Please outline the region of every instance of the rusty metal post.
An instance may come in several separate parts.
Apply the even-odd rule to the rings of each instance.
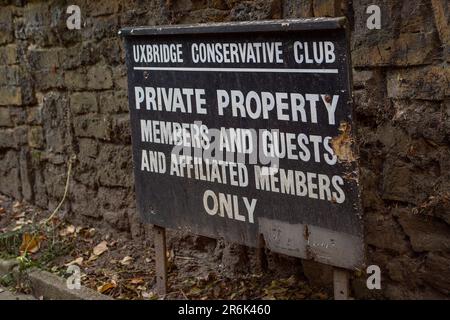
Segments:
[[[154,234],[154,238],[155,260],[156,282],[156,288],[158,295],[163,296],[167,294],[167,287],[168,289],[167,280],[167,266],[166,243],[166,237],[165,228],[159,226],[153,225]]]
[[[337,267],[333,268],[333,277],[334,295],[334,299],[337,300],[349,300],[349,271],[345,270],[346,269],[336,268]]]

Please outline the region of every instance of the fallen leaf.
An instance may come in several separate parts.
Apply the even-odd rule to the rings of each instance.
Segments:
[[[91,262],[97,260],[98,257],[100,257],[94,254],[91,254],[87,261],[87,262]]]
[[[144,279],[142,278],[134,278],[129,281],[132,284],[136,285],[144,283]]]
[[[17,220],[20,219],[21,219],[25,217],[25,212],[20,212],[22,213],[15,214],[13,218]]]
[[[21,225],[17,225],[10,231],[16,231],[20,230],[23,226]]]
[[[104,252],[108,250],[107,242],[105,241],[101,241],[95,248],[94,246],[93,253],[94,255],[99,256],[104,253]]]
[[[84,258],[83,257],[79,257],[74,260],[64,265],[66,266],[75,265],[75,264],[79,266],[82,266]]]
[[[5,208],[1,207],[0,208],[0,214],[2,214],[6,212]]]
[[[70,225],[65,228],[66,229],[61,230],[59,234],[60,234],[60,236],[64,237],[71,234],[75,233],[76,230],[75,227],[76,226]]]
[[[175,257],[175,254],[173,249],[169,249],[171,250],[167,250],[166,253],[166,254],[169,264],[171,261],[172,263]]]
[[[96,288],[99,293],[105,293],[110,290],[117,287],[117,283],[113,280],[110,282],[104,283],[104,284]]]
[[[193,287],[189,292],[190,295],[195,295],[195,296],[200,294],[202,291],[203,290],[197,287]]]
[[[32,235],[28,233],[24,233],[22,239],[22,243],[20,247],[20,253],[21,255],[25,253],[25,252],[30,253],[35,253],[39,251],[40,247],[40,243],[43,239],[43,237],[41,236],[36,235]]]
[[[82,230],[83,232],[83,236],[86,238],[91,238],[95,235],[96,231],[96,229],[95,228],[91,228],[88,230]]]
[[[130,265],[133,260],[134,259],[130,256],[125,256],[120,262],[120,264],[125,265],[123,266]]]
[[[145,299],[156,300],[158,296],[153,292],[142,292],[142,297]]]

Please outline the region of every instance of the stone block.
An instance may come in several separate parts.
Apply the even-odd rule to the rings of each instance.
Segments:
[[[80,215],[97,218],[101,217],[101,213],[98,209],[98,204],[96,198],[97,193],[95,190],[91,189],[80,183],[73,183],[70,194],[71,204],[71,209],[76,215]]]
[[[131,134],[130,119],[129,114],[124,114],[120,115],[115,115],[112,117],[111,128],[111,140],[117,142],[125,144],[130,144],[131,142]]]
[[[2,61],[2,64],[8,65],[12,65],[18,63],[18,58],[17,45],[15,44],[11,44],[4,46],[0,47],[0,61]]]
[[[79,69],[75,70],[69,70],[64,73],[64,82],[66,87],[71,90],[78,91],[83,90],[87,88],[87,77],[85,72],[84,69]]]
[[[424,138],[428,141],[432,141],[439,144],[443,143],[446,139],[445,122],[447,117],[445,115],[442,110],[442,103],[440,102],[419,100],[399,100],[395,99],[393,102],[393,107],[395,111],[393,119],[393,123],[397,125],[407,132],[412,138]]]
[[[281,2],[280,0],[258,0],[254,1],[243,1],[236,4],[230,12],[230,16],[231,20],[238,21],[249,21],[269,19],[277,19],[281,18],[282,11]]]
[[[122,90],[110,90],[106,91],[98,92],[98,97],[100,112],[104,114],[112,114],[124,112],[128,112],[128,99],[127,92]]]
[[[374,2],[370,0],[355,0],[353,3],[355,22],[352,47],[352,59],[354,66],[406,66],[428,64],[433,63],[434,59],[439,57],[440,51],[440,45],[433,18],[430,14],[431,9],[428,2],[423,0],[411,1],[384,0],[377,3],[381,10],[381,29],[368,29],[366,25],[369,16],[366,12],[366,8]]]
[[[28,61],[31,67],[36,70],[46,70],[53,69],[59,67],[60,63],[60,59],[59,59],[62,49],[58,48],[45,49],[37,48],[29,48],[28,51]]]
[[[76,137],[90,137],[97,138],[105,140],[109,140],[111,135],[111,121],[107,116],[101,115],[87,114],[89,115],[83,115],[77,116],[73,118],[73,122],[74,132]]]
[[[95,93],[91,92],[77,92],[70,95],[70,106],[71,110],[74,114],[78,114],[95,113],[98,111],[97,99]]]
[[[427,254],[426,261],[421,273],[421,278],[427,283],[434,288],[438,290],[442,293],[448,297],[450,294],[450,253],[442,253],[432,252]]]
[[[98,184],[95,172],[96,172],[97,168],[97,159],[99,147],[99,143],[96,139],[80,138],[76,141],[78,142],[77,165],[75,169],[76,174],[74,175],[74,179],[82,183],[88,187],[93,188],[97,186]]]
[[[314,16],[313,7],[313,0],[292,0],[288,1],[283,1],[283,18],[305,18],[312,17]]]
[[[112,68],[113,76],[114,87],[117,89],[124,90],[122,91],[127,91],[128,87],[127,78],[127,74],[125,65],[119,65]]]
[[[63,73],[61,69],[52,69],[48,70],[43,70],[35,71],[34,76],[35,82],[34,80],[36,90],[45,91],[52,89],[62,89],[64,86],[64,78]]]
[[[33,185],[32,171],[29,151],[28,148],[22,148],[20,152],[19,159],[20,176],[21,188],[22,195],[25,200],[31,202],[33,199],[33,190],[32,183]]]
[[[450,90],[448,85],[450,82],[450,69],[444,65],[439,66],[432,66],[416,68],[402,69],[395,69],[387,73],[387,90],[389,98],[400,99],[411,99],[434,100],[442,100],[450,94]]]
[[[87,87],[94,90],[109,89],[113,87],[112,74],[111,70],[108,66],[100,65],[96,65],[88,69],[87,76]]]
[[[396,221],[389,215],[384,216],[375,212],[369,212],[364,215],[365,227],[365,240],[367,244],[372,245],[378,248],[389,250],[397,254],[402,254],[409,251],[408,243],[405,234]]]
[[[10,7],[3,7],[0,11],[0,45],[3,44],[12,42],[14,38],[13,33],[13,18],[12,11]]]
[[[26,111],[27,111],[27,115],[26,122],[27,124],[36,125],[41,125],[42,123],[42,106],[38,106],[40,105],[33,107],[28,107]]]
[[[58,92],[49,92],[43,97],[42,113],[42,117],[45,139],[46,150],[50,153],[65,153],[72,144],[72,139],[70,125],[68,122],[68,100],[65,94],[62,94]]]
[[[0,106],[4,106],[13,105],[19,106],[22,105],[22,91],[20,87],[8,86],[1,86],[0,89]]]
[[[425,173],[420,170],[415,170],[412,164],[402,162],[399,160],[389,159],[385,163],[382,175],[383,176],[382,189],[382,198],[385,200],[399,201],[417,205],[425,200],[431,195],[433,186],[436,178],[428,173]]]
[[[28,144],[31,148],[42,149],[44,148],[45,144],[43,129],[42,127],[38,126],[32,126],[34,127],[29,127],[28,134]]]
[[[14,139],[14,129],[0,129],[0,150],[6,148],[14,148],[16,147]]]
[[[14,143],[16,147],[27,145],[28,141],[28,130],[27,126],[17,126],[13,129],[14,135]]]
[[[116,13],[119,9],[119,1],[101,0],[93,2],[87,2],[87,11],[91,13],[90,15],[94,17],[101,16],[110,15]]]
[[[343,13],[341,9],[342,1],[343,0],[314,0],[313,3],[313,12],[315,17],[334,17],[343,16]]]
[[[118,15],[111,15],[109,16],[105,16],[95,17],[89,16],[85,17],[84,22],[85,24],[81,31],[81,34],[84,39],[93,39],[98,40],[106,38],[113,38],[117,37],[117,32],[119,29]]]
[[[67,178],[67,165],[63,164],[57,165],[47,162],[42,166],[44,166],[43,171],[44,180],[45,184],[46,192],[49,198],[50,206],[52,205],[56,206],[62,198],[64,194],[64,191]]]
[[[78,159],[89,158],[94,159],[96,158],[98,154],[99,144],[97,140],[93,139],[81,138],[82,139],[78,139],[79,155]]]
[[[22,198],[21,191],[20,182],[19,159],[18,152],[10,150],[6,152],[0,152],[0,192],[7,195],[19,200]],[[0,135],[1,138],[1,132]]]
[[[98,169],[97,173],[98,179],[101,185],[105,186],[116,187],[114,186],[130,187],[133,185],[132,162],[131,146],[124,146],[108,144],[101,145],[98,160]]]
[[[20,73],[19,66],[14,65],[12,66],[0,66],[0,86],[18,86],[20,83]]]
[[[413,250],[417,252],[432,251],[446,251],[450,250],[450,227],[446,224],[432,217],[412,213],[408,210],[399,210],[395,210],[395,215],[398,216],[398,220],[404,231],[410,240]]]
[[[114,211],[106,211],[103,213],[103,217],[106,222],[112,227],[120,231],[129,231],[130,226],[129,225],[129,221],[126,209],[120,209],[122,210]]]
[[[9,110],[7,107],[0,107],[0,127],[9,127],[13,126],[13,125]]]
[[[94,42],[90,41],[82,41],[84,42],[74,44],[73,46],[69,47],[63,49],[60,54],[61,66],[63,69],[70,70],[78,68],[82,66],[95,64],[99,61],[101,57],[95,49]]]

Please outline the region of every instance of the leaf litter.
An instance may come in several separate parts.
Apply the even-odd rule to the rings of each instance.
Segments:
[[[4,208],[4,212],[0,212],[0,231],[9,232],[20,226],[16,231],[21,235],[16,254],[27,252],[28,259],[41,268],[65,277],[70,276],[66,272],[69,265],[77,265],[82,269],[81,284],[117,299],[196,299],[200,300],[211,299],[329,299],[328,292],[309,286],[304,278],[293,276],[282,278],[275,276],[274,272],[238,274],[231,277],[220,271],[219,263],[211,258],[212,254],[203,250],[184,249],[180,246],[168,248],[167,255],[169,266],[169,294],[160,298],[155,291],[154,253],[151,240],[145,239],[131,240],[127,234],[113,233],[109,230],[100,230],[92,226],[61,221],[55,216],[52,222],[55,229],[45,234],[33,231],[34,227],[47,216],[49,212],[41,212],[36,208],[16,201],[12,206],[10,200],[0,195],[0,208]],[[23,218],[23,222],[17,224]]]

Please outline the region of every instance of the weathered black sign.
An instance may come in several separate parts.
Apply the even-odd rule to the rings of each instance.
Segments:
[[[257,246],[259,235],[263,235],[267,246],[274,251],[346,268],[356,268],[361,265],[363,257],[362,228],[360,213],[357,166],[353,149],[351,85],[347,31],[343,19],[307,19],[249,23],[217,24],[201,26],[181,26],[126,28],[121,31],[125,39],[137,206],[145,221],[160,226],[228,240],[250,246]]]

